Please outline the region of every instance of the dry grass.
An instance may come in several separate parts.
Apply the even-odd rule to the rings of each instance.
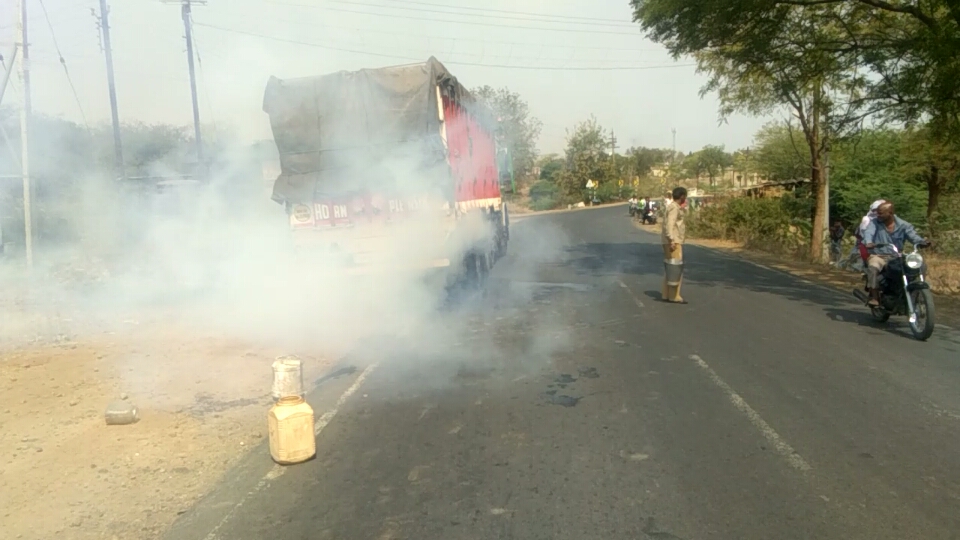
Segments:
[[[960,260],[956,259],[933,255],[926,256],[929,270],[929,274],[928,278],[935,292],[952,295],[960,295]]]

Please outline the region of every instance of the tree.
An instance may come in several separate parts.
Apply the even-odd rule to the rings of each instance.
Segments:
[[[582,200],[587,183],[589,180],[602,184],[615,178],[612,161],[606,152],[609,147],[610,134],[601,127],[595,118],[591,118],[576,125],[572,132],[568,131],[566,154],[566,168],[560,176],[560,188],[566,201]]]
[[[911,221],[923,217],[925,203],[922,187],[915,183],[905,182],[902,170],[902,132],[889,129],[866,129],[855,138],[851,138],[836,145],[831,160],[831,210],[833,217],[857,223],[872,202],[880,197],[896,202],[898,214]]]
[[[745,148],[736,151],[732,154],[733,168],[737,175],[735,179],[738,186],[743,187],[747,185],[748,179],[759,173],[759,170],[755,151],[749,148]]]
[[[513,161],[514,172],[517,177],[524,177],[529,175],[535,165],[537,153],[537,141],[540,135],[542,127],[542,122],[530,114],[528,103],[520,97],[519,93],[512,92],[506,88],[495,89],[489,86],[484,86],[473,90],[474,95],[491,109],[499,122],[497,137],[498,144],[507,149]]]
[[[701,94],[716,91],[719,95],[721,120],[736,112],[760,115],[787,107],[801,128],[809,157],[809,172],[815,197],[812,219],[817,226],[811,228],[810,257],[822,261],[827,254],[825,232],[827,197],[823,161],[832,139],[842,136],[847,129],[857,126],[863,117],[860,89],[866,81],[858,72],[855,55],[826,50],[845,31],[842,23],[829,8],[778,6],[768,10],[765,3],[751,0],[631,0],[635,17],[650,38],[666,45],[675,58],[689,54],[696,59],[699,71],[707,74],[709,79]]]
[[[954,0],[926,0],[922,2],[901,0],[774,0],[767,3],[767,10],[788,4],[801,7],[805,13],[829,11],[834,18],[845,20],[844,30],[824,50],[844,54],[856,54],[860,64],[873,72],[868,93],[864,98],[882,103],[885,119],[900,122],[913,122],[928,118],[931,133],[939,139],[957,139],[960,134],[960,87],[956,82],[960,77],[960,5]]]
[[[960,145],[955,141],[945,141],[935,129],[929,126],[914,126],[903,132],[901,149],[902,155],[900,160],[902,173],[906,178],[922,185],[927,193],[927,207],[926,218],[931,229],[936,229],[939,211],[941,195],[960,186]]]
[[[564,159],[556,154],[547,154],[549,155],[542,156],[537,160],[537,164],[540,168],[539,180],[545,180],[552,181],[556,183],[558,179],[558,175],[562,172],[565,163]]]
[[[707,145],[699,151],[693,153],[684,160],[685,167],[688,173],[699,180],[700,176],[707,175],[709,179],[709,184],[711,187],[715,186],[717,177],[721,175],[725,169],[733,165],[733,159],[731,155],[726,153],[723,146]]]
[[[805,142],[803,136],[791,122],[772,122],[763,126],[754,137],[754,162],[758,171],[772,181],[787,181],[803,178],[809,175],[809,158],[806,154]]]
[[[638,176],[642,177],[648,175],[653,167],[660,166],[667,162],[670,159],[672,151],[663,149],[640,147],[633,147],[626,150],[626,162],[630,173],[634,176]]]

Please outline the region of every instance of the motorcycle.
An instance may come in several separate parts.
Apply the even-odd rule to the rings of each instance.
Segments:
[[[914,339],[925,341],[931,336],[935,327],[935,309],[933,295],[929,284],[925,279],[927,267],[923,257],[919,252],[920,246],[915,246],[911,253],[903,253],[893,244],[877,244],[878,247],[884,246],[893,248],[894,256],[881,271],[879,284],[880,294],[879,306],[870,306],[872,316],[877,322],[884,323],[893,315],[907,316]],[[870,299],[867,287],[867,273],[863,273],[864,288],[853,291],[854,296],[867,305]]]
[[[651,207],[643,211],[642,219],[642,223],[646,224],[648,223],[653,225],[657,225],[657,216],[655,212],[654,208]]]
[[[629,216],[631,217],[635,217],[638,212],[639,208],[637,203],[633,202],[629,202],[628,204],[628,208]]]

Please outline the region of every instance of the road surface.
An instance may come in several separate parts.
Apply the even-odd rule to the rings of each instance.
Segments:
[[[633,228],[622,207],[533,216],[515,223],[510,253],[495,269],[485,297],[448,314],[450,333],[432,340],[397,338],[396,347],[356,353],[312,394],[319,421],[318,454],[314,461],[284,469],[271,465],[266,448],[255,450],[215,493],[183,515],[169,534],[170,539],[414,539],[686,539],[960,539],[960,337],[943,328],[927,343],[912,341],[902,321],[878,328],[846,296],[702,247],[687,246],[686,306],[658,303],[663,264],[659,237]]]

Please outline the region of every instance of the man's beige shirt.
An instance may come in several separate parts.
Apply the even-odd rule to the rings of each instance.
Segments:
[[[672,202],[666,206],[662,230],[662,243],[667,244],[674,243],[679,244],[683,244],[685,239],[685,229],[684,216],[687,211],[676,202]]]

